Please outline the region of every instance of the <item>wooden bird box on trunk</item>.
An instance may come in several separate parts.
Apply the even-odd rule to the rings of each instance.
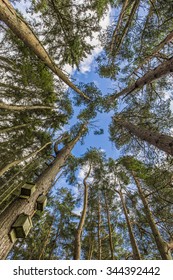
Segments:
[[[42,194],[42,195],[39,196],[36,202],[37,204],[36,208],[37,206],[37,210],[42,211],[43,211],[46,206],[47,202],[47,197],[46,196]]]
[[[22,198],[28,198],[35,192],[36,188],[37,187],[33,184],[29,183],[26,183],[22,186],[20,196]]]
[[[20,214],[12,226],[10,233],[10,237],[13,243],[15,240],[15,238],[25,238],[28,234],[30,230],[32,227],[32,221],[30,217],[30,216],[27,215],[23,213],[21,214]]]

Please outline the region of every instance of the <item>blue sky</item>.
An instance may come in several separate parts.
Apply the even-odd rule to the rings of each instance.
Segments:
[[[96,127],[94,128],[89,129],[89,134],[85,137],[84,141],[84,145],[81,146],[80,143],[76,144],[75,148],[73,149],[73,153],[77,156],[78,156],[84,153],[88,149],[86,148],[94,147],[99,148],[105,151],[107,155],[107,157],[117,158],[119,153],[115,148],[115,147],[109,140],[109,135],[108,128],[111,121],[111,116],[113,115],[113,111],[108,113],[99,113],[96,118],[92,121]],[[100,78],[98,74],[97,74],[95,70],[96,66],[95,62],[93,61],[90,68],[90,71],[85,73],[77,72],[76,71],[73,77],[78,81],[81,81],[85,83],[87,83],[94,82],[101,91],[103,95],[106,94],[111,93],[114,89],[112,83],[109,79]],[[100,135],[94,135],[94,130],[99,130],[101,127],[104,131],[104,134]],[[75,116],[72,120],[73,125],[75,121]],[[78,111],[78,108],[76,108],[75,111]]]

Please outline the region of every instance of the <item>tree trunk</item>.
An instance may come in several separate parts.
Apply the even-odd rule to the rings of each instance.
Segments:
[[[141,128],[129,122],[126,122],[126,121],[119,118],[115,118],[115,122],[123,127],[129,131],[133,135],[137,136],[140,140],[145,141],[163,151],[173,156],[173,137],[163,134],[160,133],[155,131],[153,132],[150,130],[146,130],[148,129]]]
[[[46,237],[43,243],[42,242],[42,247],[38,257],[38,260],[44,259],[44,256],[45,250],[50,240],[50,237],[52,229],[53,224],[55,217],[54,217],[50,225],[49,226],[48,233],[47,231]]]
[[[18,216],[22,213],[24,213],[32,217],[36,211],[35,208],[36,200],[40,194],[47,194],[51,188],[56,176],[70,154],[72,149],[86,129],[85,124],[80,130],[76,137],[72,140],[64,147],[60,150],[57,156],[50,166],[40,175],[36,182],[36,190],[30,198],[28,199],[17,198],[0,216],[0,259],[5,259],[10,250],[14,246],[10,239],[8,234],[12,225],[15,221]]]
[[[120,40],[116,42],[117,44],[115,51],[115,52],[112,53],[113,57],[115,57],[118,53],[120,49],[122,43],[129,29],[134,18],[134,16],[139,5],[140,1],[141,0],[135,0],[130,14],[127,22],[122,32],[122,34]]]
[[[91,260],[92,258],[93,253],[93,249],[94,245],[93,244],[93,240],[91,236],[89,247],[89,250],[87,260]]]
[[[127,87],[118,93],[117,94],[113,94],[111,95],[107,98],[109,102],[112,102],[118,98],[124,95],[127,95],[134,92],[137,89],[139,89],[143,87],[144,85],[149,84],[165,75],[170,74],[172,71],[173,73],[173,56],[166,61],[161,64],[152,70],[148,71],[144,76],[140,78],[135,82],[131,85]]]
[[[49,145],[52,143],[50,142],[47,143],[42,147],[36,151],[18,160],[16,160],[8,164],[0,170],[0,176],[1,176],[11,168],[18,165],[19,164],[24,161],[34,156],[35,156]]]
[[[159,53],[159,51],[163,49],[164,46],[173,40],[173,29],[158,45],[154,48],[151,54],[146,57],[145,58],[138,66],[138,67],[135,68],[132,74],[136,73],[140,68],[141,68],[149,61],[155,56]]]
[[[98,260],[101,260],[102,258],[102,248],[101,233],[101,208],[100,199],[100,195],[98,195]]]
[[[74,244],[74,260],[80,260],[81,244],[81,237],[85,221],[87,209],[88,199],[88,186],[86,181],[90,174],[91,170],[91,166],[90,164],[89,170],[86,176],[83,181],[84,187],[84,197],[83,206],[82,215],[81,215],[77,230],[76,232]]]
[[[119,31],[123,18],[124,14],[126,10],[127,5],[129,1],[130,0],[125,0],[124,4],[123,5],[119,16],[118,21],[116,25],[115,29],[113,33],[112,38],[110,49],[110,54],[112,55],[113,53],[114,45],[117,41],[116,38],[117,34]]]
[[[52,109],[56,109],[55,107],[51,106],[34,105],[28,106],[30,105],[24,106],[26,105],[18,105],[6,104],[2,102],[0,102],[0,108],[3,109],[15,111],[19,111],[34,110],[43,109],[43,110],[47,109],[52,110]]]
[[[114,251],[112,239],[112,230],[110,218],[109,208],[108,204],[107,197],[106,193],[104,193],[105,204],[106,208],[107,219],[108,223],[109,237],[110,250],[111,254],[111,259],[114,260]]]
[[[129,233],[130,240],[132,248],[133,254],[133,259],[136,260],[141,260],[140,252],[139,251],[135,238],[131,224],[130,220],[129,220],[127,208],[126,206],[122,192],[123,191],[120,191],[118,192],[120,197],[123,208],[124,213],[128,229]]]
[[[139,181],[134,172],[132,171],[131,173],[136,185],[139,192],[140,197],[144,206],[144,209],[146,217],[151,229],[159,252],[163,260],[172,260],[172,257],[171,257],[169,244],[168,244],[163,240],[157,227],[155,221],[151,212],[148,205],[148,202],[144,194]]]
[[[93,227],[90,226],[89,229],[89,231],[88,236],[89,234],[88,243],[88,251],[86,259],[89,260],[93,259],[92,258],[94,248],[95,238],[94,240],[95,233],[93,233]],[[90,209],[88,209],[89,215],[88,213],[89,218],[90,216],[89,223],[91,226],[93,223],[93,214],[91,205],[89,205],[90,207]],[[95,218],[95,213],[94,215],[94,220]]]
[[[0,134],[4,133],[18,129],[28,126],[30,124],[22,124],[20,125],[13,126],[6,128],[0,129]]]
[[[52,243],[51,248],[50,250],[48,259],[51,260],[53,255],[53,252],[56,247],[56,243],[60,233],[59,227],[58,229]]]
[[[38,57],[61,79],[70,87],[75,91],[84,97],[88,99],[89,99],[86,95],[75,86],[62,71],[58,68],[45,49],[37,37],[27,23],[18,15],[13,7],[8,0],[0,0],[0,20],[4,21],[17,37],[21,39],[36,55]]]
[[[21,91],[26,93],[27,94],[35,94],[35,91],[30,89],[26,89],[25,87],[20,86],[16,86],[12,84],[7,84],[0,82],[0,87],[3,92],[5,87],[5,94],[6,92],[6,95],[10,88],[10,92],[12,91],[11,95],[13,96],[14,93]],[[41,89],[37,89],[37,93],[39,94],[41,93]],[[11,61],[10,66],[12,63]]]

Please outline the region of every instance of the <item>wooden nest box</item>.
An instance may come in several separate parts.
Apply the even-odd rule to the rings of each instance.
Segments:
[[[36,186],[34,184],[26,183],[22,186],[20,196],[22,198],[27,198],[31,197],[31,195],[35,192],[36,188]]]
[[[47,197],[46,196],[42,194],[43,195],[41,195],[38,197],[36,203],[37,203],[36,207],[38,209],[36,210],[43,211],[46,206],[47,202]]]
[[[30,230],[32,227],[32,221],[30,217],[26,214],[22,213],[23,214],[20,214],[12,226],[10,233],[10,237],[13,243],[14,241],[15,243],[15,239],[20,238],[25,238],[28,234]]]

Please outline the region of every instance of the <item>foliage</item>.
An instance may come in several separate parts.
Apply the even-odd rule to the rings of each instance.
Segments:
[[[3,159],[0,169],[0,173],[12,163],[14,165],[3,172],[0,181],[0,212],[2,216],[18,198],[21,186],[26,182],[35,183],[38,177],[52,167],[53,160],[63,157],[64,148],[68,147],[82,128],[81,144],[93,128],[99,114],[106,113],[108,118],[113,115],[109,128],[110,139],[117,149],[121,149],[121,156],[116,159],[107,157],[105,153],[93,146],[86,150],[84,145],[82,155],[71,154],[60,169],[64,178],[52,183],[48,206],[43,214],[37,213],[33,219],[34,227],[26,239],[18,241],[9,255],[8,259],[73,259],[77,232],[82,223],[80,235],[81,259],[93,260],[126,259],[135,259],[134,244],[136,244],[140,259],[164,259],[160,251],[163,242],[172,255],[169,245],[173,242],[172,207],[173,203],[172,186],[172,157],[157,145],[165,135],[163,147],[173,145],[167,139],[172,139],[172,65],[164,69],[165,62],[170,62],[172,57],[173,23],[172,19],[173,5],[170,0],[149,1],[93,0],[83,1],[67,0],[32,0],[27,13],[23,15],[18,12],[18,17],[22,17],[37,37],[41,45],[61,68],[69,66],[80,71],[80,64],[94,51],[93,38],[98,35],[102,49],[95,61],[97,65],[97,73],[100,77],[109,79],[113,94],[104,94],[94,82],[79,82],[78,88],[90,98],[86,99],[79,95],[73,96],[68,88],[63,88],[60,80],[56,78],[39,58],[25,45],[25,41],[16,37],[4,23],[0,23],[0,78],[1,104],[7,104],[7,109],[1,108],[0,119],[1,126],[0,135],[1,145],[0,152]],[[99,23],[110,10],[111,6],[111,23],[105,31]],[[151,136],[158,135],[155,145],[129,128],[130,127]],[[104,129],[99,127],[92,133],[98,137],[104,133]],[[124,88],[130,89],[123,97],[116,98]],[[23,110],[10,110],[10,105],[23,106]],[[46,148],[26,159],[25,158],[47,144]],[[139,85],[139,79],[149,78],[141,88]],[[159,66],[160,70],[153,78],[153,70]],[[57,148],[59,144],[63,145],[60,154]],[[156,230],[161,242],[156,242]],[[15,5],[20,1],[10,1]],[[41,107],[34,111],[34,106]],[[47,110],[41,106],[48,106]]]

